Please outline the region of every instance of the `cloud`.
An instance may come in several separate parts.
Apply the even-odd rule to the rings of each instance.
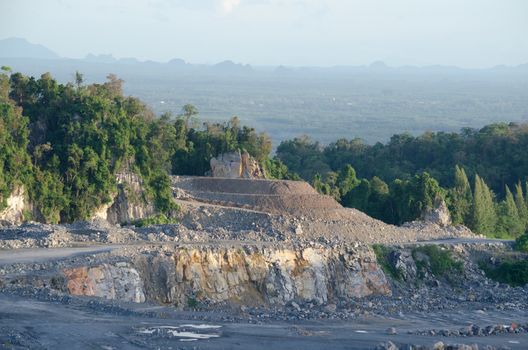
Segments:
[[[240,5],[240,0],[222,0],[222,9],[224,13],[229,13],[233,11],[234,9]]]

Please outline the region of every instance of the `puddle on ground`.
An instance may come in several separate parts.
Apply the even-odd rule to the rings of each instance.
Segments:
[[[201,324],[199,325],[187,324],[185,325],[180,326],[183,327],[188,327],[198,329],[217,329],[223,327],[219,325],[213,325]]]
[[[179,338],[179,341],[186,342],[216,338],[220,337],[219,332],[203,332],[207,330],[217,330],[223,326],[218,325],[196,324],[186,324],[178,326],[157,326],[140,328],[135,331],[141,335],[172,338]],[[191,331],[190,329],[195,330],[197,331]]]

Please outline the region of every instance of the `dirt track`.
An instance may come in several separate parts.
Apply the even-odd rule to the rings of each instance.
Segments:
[[[181,246],[192,246],[196,245],[203,246],[205,243],[154,243],[138,242],[133,244],[92,245],[81,247],[47,248],[14,249],[10,250],[0,250],[0,266],[9,264],[22,263],[37,263],[46,261],[64,259],[84,255],[90,255],[108,252],[118,249],[130,247],[135,248],[145,245],[152,246],[172,246],[176,245]],[[499,243],[497,242],[509,243],[514,241],[474,238],[455,238],[451,239],[446,239],[408,243],[404,245],[427,244],[439,244],[446,245]],[[264,242],[229,240],[209,241],[209,245],[220,246],[247,245],[263,246],[267,244]]]

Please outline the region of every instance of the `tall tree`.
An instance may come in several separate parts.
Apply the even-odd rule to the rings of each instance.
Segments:
[[[390,194],[388,185],[382,180],[375,176],[370,180],[370,193],[368,206],[367,213],[377,219],[392,223],[394,219],[391,212],[389,198],[390,200]]]
[[[194,118],[199,113],[197,108],[193,105],[191,104],[187,104],[182,107],[182,111],[181,118],[182,116],[185,122],[185,126],[187,130],[189,129],[192,118]]]
[[[506,195],[504,200],[499,204],[498,209],[499,217],[498,215],[497,234],[500,237],[517,237],[524,233],[524,228],[525,226],[519,215],[518,209],[516,205],[514,197],[507,185],[505,191]]]
[[[435,179],[427,172],[423,172],[422,174],[416,175],[411,179],[407,188],[407,194],[406,192],[408,207],[407,214],[400,216],[400,223],[414,220],[422,216],[425,211],[434,207],[435,200],[439,197],[444,199],[444,192]]]
[[[526,195],[525,198],[526,207],[528,208],[528,179],[525,184],[525,191]]]
[[[355,208],[364,212],[368,212],[369,197],[371,193],[370,182],[366,179],[362,179],[359,184],[346,194],[342,200],[342,204],[347,207]]]
[[[312,185],[317,192],[319,193],[323,193],[325,190],[325,185],[320,174],[316,174],[314,177],[312,184]]]
[[[452,218],[453,224],[459,224],[468,223],[472,204],[472,193],[470,184],[464,169],[456,164],[455,169],[454,187],[449,190],[449,198],[450,200],[449,207]]]
[[[473,204],[471,212],[471,219],[470,226],[473,231],[490,236],[494,237],[497,223],[497,215],[494,207],[493,198],[493,194],[482,178],[476,174],[473,196]]]
[[[348,163],[340,172],[337,180],[341,197],[345,196],[346,194],[360,183],[356,176],[356,172],[354,168]]]
[[[528,230],[528,207],[525,200],[521,183],[520,181],[515,187],[515,204],[516,204],[519,216],[524,226],[525,231]]]

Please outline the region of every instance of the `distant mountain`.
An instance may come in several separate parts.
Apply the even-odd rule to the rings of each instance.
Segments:
[[[56,59],[61,58],[56,53],[42,45],[37,44],[33,44],[29,42],[25,39],[19,38],[9,38],[0,40],[0,57],[19,58],[49,59]]]
[[[229,73],[243,73],[252,72],[253,70],[251,66],[249,65],[239,64],[229,60],[228,60],[221,62],[214,65],[212,67],[216,72]]]
[[[185,66],[188,64],[183,60],[178,58],[174,58],[167,62],[169,65],[174,66]]]
[[[389,68],[383,61],[374,61],[369,65],[369,69],[378,70],[385,70]]]
[[[120,63],[127,64],[137,64],[141,62],[137,59],[133,57],[123,57],[125,58],[121,58],[117,61]]]
[[[88,62],[101,63],[114,63],[117,61],[115,57],[112,56],[114,55],[108,54],[104,54],[96,55],[89,53],[90,54],[86,55],[84,60]]]

